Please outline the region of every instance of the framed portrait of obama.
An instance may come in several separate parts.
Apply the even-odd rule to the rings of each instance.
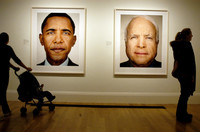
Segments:
[[[56,8],[32,8],[32,41],[31,48],[32,52],[31,59],[31,65],[34,73],[56,73],[77,74],[84,74],[85,64],[85,12],[86,12],[84,8],[60,8],[62,9]]]
[[[141,10],[135,10],[115,9],[115,32],[114,61],[114,74],[117,75],[167,75],[167,58],[168,24],[168,11],[159,11],[151,10],[153,11]]]

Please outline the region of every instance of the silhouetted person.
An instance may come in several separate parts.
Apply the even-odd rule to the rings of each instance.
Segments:
[[[190,96],[193,95],[194,90],[195,92],[196,74],[196,69],[195,58],[192,46],[190,42],[191,41],[193,36],[191,30],[188,28],[186,28],[179,32],[177,34],[175,39],[176,40],[171,42],[171,45],[173,49],[174,59],[174,70],[172,71],[172,75],[179,80],[181,88],[181,95],[180,95],[177,107],[176,116],[178,121],[185,122],[191,122],[192,120],[192,114],[188,114],[187,109],[187,103]]]
[[[16,67],[10,63],[10,59],[12,58],[17,64],[29,71],[33,70],[29,67],[26,67],[22,62],[16,55],[12,48],[13,47],[11,47],[7,45],[9,41],[9,37],[7,33],[4,32],[0,34],[0,54],[1,58],[0,71],[0,104],[2,105],[2,109],[4,116],[10,116],[11,114],[11,112],[7,102],[7,98],[6,95],[9,79],[9,71],[10,67],[14,69],[15,70],[20,70],[18,69],[20,68]]]

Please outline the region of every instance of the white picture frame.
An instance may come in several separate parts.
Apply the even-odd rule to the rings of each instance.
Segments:
[[[33,7],[32,10],[32,27],[31,41],[32,39],[31,46],[31,52],[32,50],[31,57],[31,66],[33,70],[32,72],[35,73],[54,73],[75,74],[84,74],[85,70],[85,35],[86,9],[84,8],[51,8]],[[79,66],[41,66],[37,64],[46,59],[46,56],[45,51],[43,46],[41,46],[39,38],[39,34],[41,33],[41,25],[43,21],[45,18],[49,13],[66,13],[71,17],[75,24],[75,28],[76,42],[74,46],[72,48],[68,56],[71,59]]]
[[[115,9],[115,21],[114,19],[115,24],[114,39],[115,43],[114,48],[114,75],[167,75],[167,62],[168,34],[168,11],[164,10],[135,10],[119,9]],[[126,27],[130,21],[134,16],[150,16],[156,18],[155,22],[158,22],[159,30],[159,42],[157,52],[157,57],[156,57],[161,63],[161,67],[157,68],[151,67],[120,67],[120,63],[129,59],[126,55],[125,48],[124,34],[126,30]]]

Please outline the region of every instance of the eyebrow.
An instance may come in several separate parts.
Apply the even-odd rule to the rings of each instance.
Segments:
[[[56,29],[50,28],[51,29],[47,29],[46,32],[51,31],[56,31]],[[62,31],[67,31],[71,33],[72,33],[72,31],[68,29],[62,29]]]
[[[140,34],[134,34],[136,33],[129,35],[129,37],[136,36],[140,36]],[[151,34],[145,34],[142,36],[154,36]]]
[[[154,36],[151,34],[145,34],[147,35],[143,35],[146,36]]]
[[[72,33],[72,31],[68,29],[64,29],[61,31],[67,31],[71,33]]]
[[[55,31],[55,29],[50,28],[52,29],[48,29],[44,32],[52,31]]]

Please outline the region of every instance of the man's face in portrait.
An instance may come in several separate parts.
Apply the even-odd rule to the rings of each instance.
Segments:
[[[148,67],[157,55],[157,47],[158,43],[156,39],[156,29],[154,25],[148,20],[142,17],[138,17],[138,18],[133,19],[130,23],[127,28],[126,49],[126,53],[128,57],[132,62],[135,67]]]
[[[59,65],[63,63],[67,58],[73,45],[75,44],[76,40],[76,36],[74,36],[74,32],[70,21],[68,18],[64,17],[56,16],[55,16],[48,18],[48,19],[43,29],[43,33],[39,35],[40,40],[42,47],[43,45],[46,52],[46,56],[48,61],[51,65]]]

